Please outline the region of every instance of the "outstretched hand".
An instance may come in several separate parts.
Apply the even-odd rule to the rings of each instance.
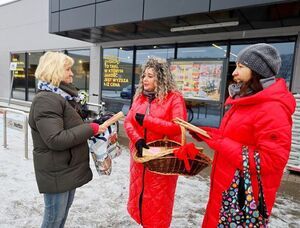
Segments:
[[[211,138],[206,137],[201,134],[199,134],[193,131],[189,131],[190,135],[195,139],[198,141],[204,141],[208,146],[214,150],[218,150],[218,148],[220,147],[222,136],[218,134],[215,132],[211,131],[207,131]]]

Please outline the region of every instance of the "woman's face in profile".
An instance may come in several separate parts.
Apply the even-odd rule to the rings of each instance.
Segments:
[[[72,83],[73,81],[73,73],[71,67],[72,66],[67,66],[69,67],[65,67],[65,72],[63,82],[67,83],[68,84]]]
[[[252,75],[251,69],[244,65],[238,62],[236,63],[236,67],[233,73],[232,72],[233,80],[238,83],[240,83],[241,81],[241,83],[249,81],[251,79]]]
[[[146,68],[146,69],[142,78],[143,88],[145,91],[149,91],[150,92],[154,91],[157,85],[156,83],[157,79],[157,75],[153,68]]]

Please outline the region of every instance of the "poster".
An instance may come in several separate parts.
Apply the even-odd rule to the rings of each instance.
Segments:
[[[223,60],[170,60],[170,69],[173,76],[179,89],[183,94],[184,97],[193,99],[206,100],[220,101],[221,83],[224,65]]]
[[[110,90],[120,90],[125,87],[131,84],[131,81],[129,80],[129,76],[132,70],[132,65],[120,61],[117,57],[113,56],[107,56],[103,58],[105,59],[104,60],[103,89]]]

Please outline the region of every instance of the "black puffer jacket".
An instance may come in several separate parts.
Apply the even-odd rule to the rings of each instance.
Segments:
[[[89,124],[84,123],[79,115],[71,105],[61,96],[52,92],[40,91],[35,97],[32,103],[29,118],[29,124],[31,128],[33,143],[33,156],[35,173],[38,186],[40,193],[58,193],[68,191],[81,186],[92,180],[92,173],[89,164],[89,155],[87,139],[93,135],[93,131]]]

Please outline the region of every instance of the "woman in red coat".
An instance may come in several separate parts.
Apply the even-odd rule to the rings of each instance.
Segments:
[[[277,51],[273,46],[266,44],[255,44],[247,47],[238,54],[236,68],[233,73],[233,78],[236,83],[229,85],[229,92],[230,96],[224,105],[231,106],[223,118],[219,128],[205,128],[212,137],[211,139],[206,139],[199,135],[192,133],[195,138],[204,140],[215,152],[211,175],[211,183],[209,199],[202,227],[216,227],[219,223],[220,215],[220,211],[222,204],[222,193],[228,189],[232,182],[236,169],[243,170],[242,160],[242,145],[249,147],[250,172],[255,201],[258,202],[258,184],[254,158],[254,151],[259,151],[261,170],[261,177],[265,201],[268,212],[270,216],[277,192],[282,177],[284,168],[288,160],[291,146],[291,139],[292,115],[295,109],[295,100],[291,93],[287,90],[284,79],[276,79],[281,64],[281,60]]]
[[[169,70],[168,64],[158,59],[152,58],[146,63],[141,76],[139,86],[136,92],[132,106],[125,120],[124,125],[127,134],[130,140],[130,150],[131,154],[130,165],[130,190],[128,204],[128,212],[135,221],[145,227],[158,227],[162,228],[170,226],[171,221],[175,191],[178,177],[173,175],[162,175],[151,172],[142,164],[134,161],[133,158],[134,153],[141,157],[143,148],[147,148],[147,143],[153,141],[162,139],[166,136],[170,140],[181,142],[181,131],[180,127],[171,121],[177,117],[184,119],[188,118],[184,100],[181,94],[178,90]]]

